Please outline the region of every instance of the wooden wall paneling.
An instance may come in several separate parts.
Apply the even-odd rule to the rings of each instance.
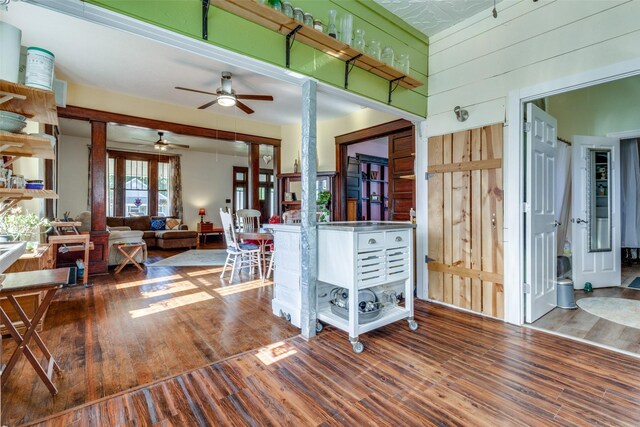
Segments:
[[[149,212],[154,215],[158,215],[158,183],[157,179],[158,175],[158,163],[157,158],[148,162],[148,173],[149,177],[148,180],[149,184],[148,186],[149,190],[148,194],[149,206]]]
[[[443,186],[444,178],[443,174],[435,174],[428,179],[428,257],[434,262],[444,263],[444,234],[443,213],[444,209]],[[443,277],[444,273],[429,270],[428,274],[429,292],[429,298],[439,301],[444,301],[444,284]],[[443,161],[443,136],[439,136],[429,138],[428,143],[428,166],[440,165]]]
[[[470,220],[470,171],[452,173],[451,207],[452,223],[452,266],[470,268],[470,231],[471,227]],[[453,276],[453,304],[460,307],[471,309],[471,282],[469,278]],[[452,150],[452,162],[466,162],[470,160],[470,131],[465,131],[453,133]]]
[[[248,173],[247,177],[248,183],[248,208],[260,210],[259,191],[259,179],[260,159],[259,144],[249,144],[249,152]]]
[[[115,189],[114,193],[116,197],[114,201],[114,216],[125,216],[125,200],[126,196],[125,189],[126,169],[125,158],[121,157],[114,158],[115,164]]]
[[[482,239],[482,270],[503,275],[503,201],[502,168],[482,170],[482,186],[483,190],[482,211],[482,228],[484,232]],[[504,292],[502,283],[483,281],[483,313],[500,318],[504,318]],[[482,128],[482,159],[502,159],[502,123]]]
[[[452,173],[445,173],[443,177],[443,255],[444,263],[448,265],[452,264]],[[443,302],[453,304],[453,276],[448,273],[444,273],[443,278]],[[451,163],[452,155],[452,134],[443,136],[443,164]]]
[[[471,211],[470,268],[476,270],[482,270],[482,223],[481,219],[482,209],[482,199],[481,170],[477,169],[471,171]],[[482,159],[482,131],[477,128],[470,131],[471,138],[470,161],[478,161]],[[478,312],[482,312],[482,282],[478,279],[470,279],[471,283],[471,309]]]
[[[108,233],[106,230],[106,190],[107,168],[107,151],[106,147],[107,135],[106,122],[91,121],[91,140],[92,148],[90,161],[92,162],[91,179],[92,192],[91,209],[91,241],[93,241],[95,249],[90,254],[90,261],[89,270],[90,274],[108,273]]]

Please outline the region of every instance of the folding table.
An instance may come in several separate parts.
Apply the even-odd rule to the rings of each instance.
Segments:
[[[6,274],[0,288],[0,297],[6,297],[12,305],[26,328],[25,334],[21,336],[5,312],[0,305],[0,320],[9,331],[17,345],[6,366],[1,367],[0,371],[1,383],[4,384],[21,354],[25,356],[33,367],[52,395],[57,394],[57,389],[52,381],[53,371],[61,375],[61,369],[45,345],[36,329],[39,322],[48,309],[58,289],[69,282],[70,268],[60,268],[59,269],[43,270]],[[42,291],[45,295],[40,305],[30,320],[19,304],[15,297],[25,293],[31,293],[35,291]],[[45,356],[45,368],[40,364],[29,346],[32,339]]]

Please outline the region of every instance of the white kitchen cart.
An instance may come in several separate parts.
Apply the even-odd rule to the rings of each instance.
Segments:
[[[359,335],[405,318],[411,330],[416,330],[418,326],[413,317],[413,229],[416,225],[400,222],[334,222],[318,225],[318,268],[317,305],[318,333],[322,330],[322,321],[348,333],[354,352],[361,353],[365,347],[359,340]],[[363,323],[358,309],[359,293],[363,290],[372,290],[379,297],[386,292],[394,292],[404,295],[404,306],[396,305],[387,306],[376,319]],[[348,290],[348,320],[332,312],[331,305],[332,289],[338,287]]]

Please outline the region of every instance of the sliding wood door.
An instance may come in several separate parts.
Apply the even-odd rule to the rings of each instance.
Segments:
[[[503,256],[502,123],[428,139],[428,182],[429,196],[428,216],[429,298],[499,318],[504,318]]]
[[[415,140],[413,128],[399,133],[389,135],[389,141],[388,145],[389,155],[389,198],[388,203],[390,211],[389,220],[400,221],[406,221],[410,219],[410,212],[411,208],[415,208],[415,178],[414,173],[415,151]]]

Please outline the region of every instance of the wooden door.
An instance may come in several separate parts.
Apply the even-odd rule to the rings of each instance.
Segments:
[[[395,134],[389,135],[389,185],[388,206],[390,214],[388,219],[396,221],[405,221],[410,220],[410,212],[411,208],[415,208],[415,174],[414,170],[415,156],[415,140],[413,126],[411,129]]]
[[[429,298],[499,318],[504,318],[503,260],[502,123],[428,139],[428,187],[429,191],[428,216]]]

